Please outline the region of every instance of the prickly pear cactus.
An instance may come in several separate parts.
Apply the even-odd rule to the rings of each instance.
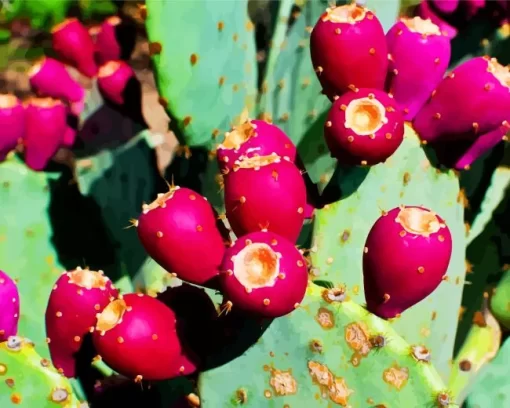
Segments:
[[[29,336],[39,345],[39,350],[44,357],[48,356],[45,340],[43,313],[54,282],[65,268],[59,261],[58,255],[52,241],[55,237],[51,217],[51,183],[60,175],[48,173],[38,173],[30,170],[14,156],[9,160],[0,165],[0,199],[4,210],[0,216],[0,256],[4,270],[17,282],[22,305],[28,305],[20,310],[19,331]],[[20,202],[29,204],[30,210],[22,213],[22,217],[16,218],[14,214],[19,214]]]
[[[255,61],[254,27],[247,14],[247,1],[228,2],[182,2],[151,0],[146,2],[147,8],[146,25],[162,103],[176,123],[176,134],[182,144],[193,147],[198,146],[211,147],[214,138],[229,130],[231,122],[240,114],[244,107],[254,109],[256,90],[257,67]],[[190,30],[190,20],[200,26],[200,30]]]
[[[63,407],[68,408],[78,408],[87,406],[80,403],[74,395],[69,381],[57,372],[50,361],[38,355],[33,342],[27,338],[12,335],[8,340],[0,344],[0,377],[2,381],[0,385],[0,405],[3,407],[28,406],[32,407],[51,408]]]
[[[273,321],[260,340],[240,358],[218,368],[202,373],[198,379],[202,408],[243,406],[252,407],[266,406],[273,407],[289,406],[293,407],[330,406],[427,406],[454,407],[453,400],[438,374],[430,364],[431,352],[420,344],[407,344],[385,321],[374,316],[353,301],[348,300],[341,289],[327,289],[311,284],[302,305],[290,315]],[[250,370],[246,369],[246,362],[250,362]],[[226,375],[230,380],[225,383]]]
[[[313,240],[310,253],[313,266],[312,273],[316,279],[331,281],[336,285],[345,285],[350,295],[359,303],[364,303],[361,252],[370,229],[381,213],[403,204],[418,205],[432,209],[444,218],[453,236],[454,249],[447,275],[448,277],[433,294],[392,321],[392,326],[410,343],[423,343],[431,350],[432,360],[444,379],[448,378],[450,360],[456,333],[452,328],[457,326],[458,311],[448,305],[460,303],[464,280],[464,267],[465,235],[462,204],[458,202],[459,187],[457,178],[453,171],[439,171],[434,168],[420,146],[419,140],[411,127],[406,126],[405,140],[398,150],[386,163],[374,166],[370,170],[361,168],[351,170],[338,168],[332,180],[338,189],[339,200],[316,212]]]

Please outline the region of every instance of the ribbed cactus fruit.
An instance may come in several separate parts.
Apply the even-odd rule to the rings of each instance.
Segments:
[[[391,327],[388,323],[371,314],[348,298],[343,288],[324,288],[311,284],[301,305],[289,315],[273,321],[260,340],[240,357],[226,365],[201,373],[198,381],[202,407],[271,406],[307,407],[320,405],[339,406],[416,406],[455,407],[453,397],[443,383],[439,375],[430,364],[431,352],[423,345],[406,343]],[[252,362],[247,370],[246,361]]]
[[[47,408],[63,407],[68,408],[81,408],[85,406],[77,400],[67,379],[59,374],[55,368],[51,365],[50,361],[38,355],[33,342],[26,338],[19,336],[11,336],[5,341],[0,344],[0,377],[2,381],[0,385],[0,403],[2,407],[10,407],[25,406]]]
[[[86,269],[78,268],[72,271],[64,272],[56,282],[51,292],[45,314],[47,340],[53,365],[64,375],[70,378],[76,376],[76,360],[85,338],[96,324],[96,315],[101,312],[108,304],[118,296],[118,292],[102,271],[93,271]]]
[[[0,341],[6,341],[9,336],[16,336],[20,311],[20,298],[16,283],[8,274],[0,270],[0,310],[2,310],[0,317]]]
[[[11,94],[0,94],[0,126],[2,129],[2,135],[0,139],[0,161],[4,160],[9,152],[13,151],[20,143],[25,133],[25,128],[26,124],[25,119],[25,110],[20,100]]]
[[[353,3],[344,6],[328,8],[321,16],[313,28],[310,40],[311,57],[314,67],[325,93],[331,98],[341,95],[350,89],[361,88],[373,88],[383,90],[388,63],[388,52],[383,28],[377,17],[366,8]]]

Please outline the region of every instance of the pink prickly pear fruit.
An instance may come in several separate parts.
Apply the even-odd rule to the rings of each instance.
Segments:
[[[389,31],[386,35],[390,57],[388,83],[390,91],[404,115],[404,119],[409,121],[413,119],[420,109],[427,101],[435,88],[443,78],[449,63],[451,51],[450,39],[442,33],[439,27],[429,20],[425,20],[419,17],[409,18],[404,17],[399,20]]]
[[[382,318],[392,318],[424,299],[438,287],[447,271],[452,253],[452,239],[450,231],[443,219],[433,212],[425,208],[416,206],[401,206],[383,214],[372,227],[368,235],[364,249],[363,260],[364,287],[368,310]]]
[[[66,107],[60,100],[49,98],[33,98],[29,100],[25,110],[26,114],[26,129],[24,141],[23,140],[26,165],[36,171],[43,170],[54,155],[60,146],[67,128],[67,112]]]
[[[306,292],[308,277],[306,262],[299,250],[287,239],[277,234],[265,231],[251,233],[241,237],[226,251],[222,265],[221,284],[223,293],[227,301],[226,308],[235,307],[255,315],[274,318],[286,315],[298,307]]]
[[[75,377],[76,373],[75,366],[76,362],[75,355],[81,348],[85,336],[94,328],[96,321],[96,314],[100,313],[110,302],[118,296],[118,292],[114,287],[110,279],[105,276],[102,271],[95,271],[78,268],[74,270],[63,273],[56,282],[50,295],[45,315],[46,330],[51,358],[54,365],[62,374],[69,378]]]
[[[97,73],[98,69],[94,59],[95,47],[93,40],[88,31],[78,19],[74,18],[69,18],[53,27],[51,31],[53,48],[59,56],[69,64],[73,66],[84,75],[90,78],[94,77]]]
[[[394,99],[384,92],[376,89],[356,89],[356,91],[344,94],[333,103],[326,120],[324,136],[332,156],[336,158],[342,163],[353,165],[373,165],[383,162],[393,154],[403,141],[404,129],[404,120]]]
[[[433,5],[436,9],[442,13],[448,14],[452,13],[456,10],[459,5],[460,0],[430,0]]]
[[[85,92],[82,86],[71,77],[63,63],[51,58],[45,57],[31,67],[28,73],[31,87],[40,95],[47,96],[57,99],[62,99],[68,102],[81,102],[84,98]]]
[[[113,301],[98,315],[93,337],[93,344],[98,353],[109,366],[121,374],[139,381],[143,379],[151,381],[170,379],[194,371],[194,366],[184,354],[176,330],[176,317],[173,311],[158,300],[149,296],[141,294],[127,294],[118,299]]]
[[[331,99],[348,91],[355,88],[369,88],[384,89],[388,63],[388,54],[384,30],[379,20],[370,10],[353,3],[346,5],[328,8],[324,14],[319,18],[312,31],[310,41],[311,59],[318,78],[325,92]]]
[[[124,93],[126,86],[131,79],[136,77],[134,72],[130,65],[123,61],[119,60],[117,61],[109,61],[100,67],[98,73],[98,86],[104,97],[118,105],[124,105],[125,102],[124,97]]]
[[[421,139],[427,143],[441,143],[463,141],[469,141],[473,143],[482,135],[492,132],[503,126],[507,127],[510,120],[510,69],[499,64],[496,59],[487,57],[476,57],[460,65],[456,68],[442,80],[434,92],[433,96],[420,111],[414,120],[413,125]]]
[[[425,20],[429,19],[434,24],[438,26],[443,34],[444,35],[451,40],[457,35],[458,31],[455,27],[451,25],[438,16],[434,10],[430,6],[429,2],[424,0],[419,3],[416,9],[416,14]]]
[[[277,154],[241,159],[229,174],[224,176],[224,191],[226,215],[232,229],[236,236],[240,236],[265,229],[283,236],[293,243],[297,241],[304,221],[306,204],[307,206],[306,186],[300,171],[289,158],[281,157]]]
[[[25,132],[25,110],[20,100],[15,96],[11,94],[0,94],[0,161],[4,161],[8,153],[16,148],[24,136]]]
[[[111,60],[121,60],[122,49],[117,40],[116,33],[116,29],[122,22],[121,18],[117,16],[111,16],[102,23],[97,32],[96,41],[96,57],[99,64],[102,65]]]
[[[17,333],[20,310],[20,299],[18,289],[14,280],[4,272],[0,270],[0,311],[1,309],[0,318],[0,342],[4,342],[11,336],[15,336]]]
[[[247,119],[241,124],[233,127],[231,131],[226,133],[224,141],[217,147],[217,157],[220,170],[225,173],[231,170],[235,165],[236,161],[256,156],[262,156],[269,155],[273,153],[283,156],[288,156],[293,162],[296,158],[297,150],[291,139],[278,127],[263,120],[253,120]]]
[[[224,241],[217,227],[217,220],[213,210],[206,198],[192,190],[173,185],[166,194],[159,194],[157,199],[150,204],[143,206],[143,210],[138,220],[133,222],[137,229],[139,239],[148,254],[160,265],[169,272],[176,274],[181,280],[201,285],[205,285],[218,276],[221,263],[225,249]]]
[[[62,146],[65,147],[71,147],[74,145],[77,135],[77,129],[71,125],[69,124],[68,124],[64,133],[62,140]],[[71,122],[78,123],[78,118],[72,114],[73,113],[68,112],[68,118]]]

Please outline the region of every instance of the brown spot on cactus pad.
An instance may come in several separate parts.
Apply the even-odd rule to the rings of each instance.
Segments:
[[[315,319],[323,329],[330,329],[334,327],[335,323],[335,318],[333,312],[326,308],[320,307],[322,308],[319,308],[315,317]]]
[[[281,396],[292,395],[297,393],[297,383],[290,370],[286,371],[276,370],[278,369],[271,369],[271,377],[269,383],[272,388],[277,396]]]
[[[396,365],[385,370],[384,369],[383,375],[383,379],[385,382],[399,391],[406,385],[409,378],[409,372],[408,368],[404,367],[400,367]]]
[[[356,352],[357,352],[362,356],[367,356],[370,351],[372,346],[370,340],[370,336],[367,328],[365,324],[361,322],[355,322],[348,324],[345,328],[345,333],[344,337],[349,347]]]

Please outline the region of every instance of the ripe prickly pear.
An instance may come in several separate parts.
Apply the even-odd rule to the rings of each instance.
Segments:
[[[422,140],[440,148],[441,143],[464,143],[463,152],[455,152],[450,150],[451,155],[455,155],[453,162],[463,161],[462,155],[469,147],[477,144],[484,145],[484,141],[508,132],[510,120],[510,69],[501,65],[494,58],[484,57],[476,57],[460,65],[441,81],[435,91],[434,95],[420,111],[414,120],[413,126]],[[477,154],[483,154],[486,150],[480,149]],[[472,155],[472,161],[478,158]],[[486,145],[492,147],[494,142]]]
[[[217,157],[219,166],[223,173],[230,171],[235,166],[236,161],[251,157],[268,155],[275,153],[281,156],[288,156],[293,162],[296,157],[296,147],[290,138],[277,126],[262,120],[251,120],[247,119],[244,123],[233,127],[231,131],[226,133],[224,141],[217,147]]]
[[[224,186],[226,214],[233,231],[238,237],[253,232],[265,229],[283,236],[294,243],[298,238],[304,221],[306,202],[306,187],[300,171],[288,158],[272,154],[272,155],[247,158],[240,160],[229,174],[224,176]]]
[[[31,87],[39,94],[43,96],[48,96],[57,99],[63,99],[68,102],[75,103],[81,103],[85,97],[85,92],[81,85],[72,78],[63,64],[55,59],[45,57],[35,64],[28,73]]]
[[[134,72],[130,65],[123,61],[120,60],[116,61],[109,61],[100,67],[98,73],[98,87],[105,98],[119,105],[123,105],[125,101],[124,98],[124,92],[129,81],[136,77]]]
[[[436,9],[443,13],[447,14],[451,13],[456,10],[459,4],[460,0],[430,0]]]
[[[9,277],[6,273],[0,270],[0,342],[6,341],[11,336],[15,336],[17,333],[20,309],[20,302],[19,293],[15,281]]]
[[[228,307],[235,307],[260,316],[269,317],[278,317],[288,314],[297,307],[304,297],[308,281],[306,261],[297,248],[285,238],[272,232],[262,231],[248,234],[241,237],[226,251],[222,266],[221,282],[223,291]]]
[[[372,165],[383,162],[395,152],[403,140],[404,130],[404,121],[394,99],[384,92],[376,89],[356,89],[356,91],[346,93],[334,102],[329,112],[325,125],[325,139],[332,156],[336,158],[342,163],[354,165]]]
[[[13,95],[9,94],[0,94],[0,127],[1,131],[0,138],[0,161],[4,160],[9,152],[15,149],[20,141],[24,137],[25,131],[25,110],[20,100]]]
[[[76,354],[82,346],[84,338],[94,326],[96,321],[96,315],[102,311],[112,300],[118,296],[118,292],[113,286],[111,281],[100,271],[84,270],[78,267],[75,271],[64,272],[56,282],[50,295],[45,315],[47,337],[49,342],[49,350],[53,364],[65,376],[70,378],[76,376],[75,363]]]
[[[116,27],[123,21],[117,16],[113,16],[106,19],[100,26],[98,30],[95,42],[96,44],[96,57],[99,64],[102,65],[109,61],[121,59],[121,48],[117,40],[116,33]]]
[[[442,33],[450,39],[456,37],[458,30],[453,26],[448,23],[438,16],[436,12],[433,10],[428,1],[424,0],[417,5],[416,11],[417,15],[426,20],[430,20],[431,22],[439,27]]]
[[[195,363],[190,360],[182,349],[176,329],[176,317],[172,310],[158,300],[144,294],[127,294],[112,302],[98,315],[93,338],[95,348],[106,363],[121,374],[139,380],[162,380],[190,374],[196,369]]]
[[[97,67],[94,58],[95,46],[91,37],[87,29],[82,25],[80,21],[75,18],[68,18],[51,29],[53,48],[59,56],[69,64],[73,66],[84,75],[90,78],[94,77],[97,73]]]
[[[386,76],[388,63],[386,39],[382,25],[374,14],[369,10],[353,3],[346,5],[328,8],[324,14],[320,17],[313,29],[310,39],[310,45],[311,57],[314,68],[325,93],[331,98],[342,94],[353,88],[370,88],[383,89]]]
[[[216,225],[217,220],[213,210],[206,198],[190,189],[172,186],[167,194],[159,194],[157,199],[150,204],[143,206],[143,211],[138,220],[133,223],[137,226],[138,236],[147,253],[159,264],[169,272],[174,273],[182,280],[202,285],[206,284],[218,275],[225,248],[223,239]]]
[[[28,166],[34,170],[38,171],[43,170],[59,148],[63,140],[67,127],[67,112],[66,107],[60,100],[49,98],[33,98],[29,100],[25,110],[26,116],[26,128],[24,142],[25,161]]]
[[[409,18],[403,17],[389,31],[386,36],[390,55],[388,85],[391,93],[397,102],[404,115],[404,120],[412,120],[429,98],[432,92],[442,79],[449,64],[451,49],[449,38],[442,33],[439,27],[429,20],[424,20],[419,17]]]
[[[368,310],[373,313],[383,318],[392,318],[424,299],[434,291],[441,282],[447,271],[452,251],[452,236],[443,219],[433,212],[425,208],[414,206],[401,206],[383,214],[372,227],[368,235],[364,249],[363,260],[364,287]]]

